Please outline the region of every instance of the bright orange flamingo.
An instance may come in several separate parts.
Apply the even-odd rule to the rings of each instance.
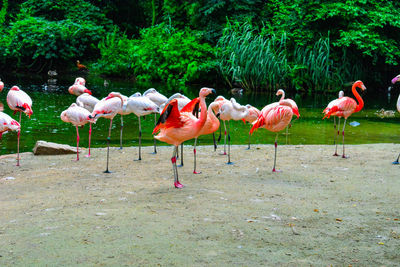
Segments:
[[[337,137],[339,136],[340,132],[340,120],[341,116],[337,115],[338,116],[334,115],[334,124],[335,134],[334,141],[334,145],[336,145],[335,152],[333,155],[334,156],[338,156],[337,151]],[[323,111],[323,113],[327,114],[333,106],[337,104],[344,95],[344,92],[340,90],[338,99],[332,100],[328,105]],[[336,117],[338,117],[338,125],[336,125]]]
[[[298,118],[300,115],[296,107],[292,106],[291,101],[285,99],[278,102],[272,103],[266,106],[262,109],[260,114],[257,120],[253,123],[253,127],[251,128],[250,133],[251,134],[257,129],[261,127],[266,129],[272,132],[276,132],[276,136],[274,145],[275,147],[275,152],[273,172],[280,172],[276,168],[277,140],[278,136],[278,132],[286,128],[289,124],[294,113]]]
[[[110,173],[108,168],[109,158],[109,149],[111,134],[112,123],[113,119],[122,107],[124,102],[122,97],[120,93],[115,92],[111,92],[107,97],[96,104],[92,113],[88,118],[89,122],[94,123],[96,122],[98,118],[102,117],[110,119],[110,124],[109,131],[107,139],[107,160],[106,171],[103,173]]]
[[[186,106],[180,111],[178,109],[178,103],[176,99],[173,99],[164,109],[153,131],[153,134],[160,132],[155,138],[161,141],[174,145],[174,151],[171,160],[174,172],[174,184],[175,188],[182,188],[183,186],[179,181],[178,176],[178,172],[176,164],[177,149],[180,144],[185,141],[196,137],[204,125],[207,119],[207,109],[205,101],[205,97],[211,93],[215,93],[215,90],[210,88],[202,88],[199,93],[199,97],[200,99],[199,104],[201,111],[198,119],[191,111],[193,110],[192,103],[193,100]]]
[[[397,75],[396,77],[392,79],[392,84],[394,84],[400,81],[400,75]],[[400,96],[399,94],[398,99],[396,105],[396,107],[399,113],[400,111]],[[391,163],[394,164],[399,164],[400,153],[399,152],[398,158],[393,162]]]
[[[358,105],[357,103],[353,98],[347,97],[343,97],[339,100],[332,107],[325,115],[323,119],[327,117],[329,118],[331,115],[344,117],[345,119],[342,132],[343,140],[343,151],[342,158],[346,158],[345,153],[344,133],[346,122],[348,117],[352,115],[353,113],[358,112],[363,108],[364,104],[364,103],[361,97],[355,88],[359,88],[364,91],[366,88],[362,81],[359,80],[354,83],[352,87],[352,92],[358,101]]]
[[[13,86],[9,91],[7,95],[7,103],[10,108],[10,109],[14,111],[14,114],[19,111],[20,113],[19,120],[19,124],[21,124],[21,118],[22,112],[23,112],[30,117],[33,113],[32,106],[32,100],[29,96],[28,94],[27,94],[17,86]],[[20,135],[21,131],[18,131],[17,155],[17,166],[20,166],[19,161],[20,161],[19,154],[19,147]]]

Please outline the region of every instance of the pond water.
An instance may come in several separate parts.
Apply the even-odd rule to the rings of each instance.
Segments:
[[[5,112],[18,120],[18,115],[13,115],[6,103],[6,96],[10,87],[16,84],[31,96],[33,103],[33,109],[34,113],[30,120],[25,114],[22,118],[21,143],[21,151],[32,151],[37,140],[43,140],[76,146],[76,130],[72,124],[64,123],[60,118],[61,112],[69,107],[71,103],[75,102],[76,97],[68,93],[68,87],[73,84],[75,77],[83,75],[59,75],[52,81],[46,76],[32,76],[4,75],[0,78],[5,82],[5,88],[0,95],[0,101],[4,104]],[[348,123],[355,121],[361,124],[356,127],[346,126],[346,144],[383,143],[387,142],[394,143],[400,143],[400,115],[396,112],[393,118],[380,118],[374,114],[378,109],[396,110],[396,101],[400,90],[394,86],[390,99],[386,91],[389,81],[381,88],[369,88],[361,94],[366,104],[362,111],[353,115],[349,118]],[[298,104],[301,117],[293,122],[288,135],[282,132],[277,143],[282,144],[332,144],[334,134],[333,119],[322,120],[322,111],[329,101],[337,97],[337,93],[333,94],[327,94],[301,95],[290,92],[286,92],[287,97],[295,100]],[[128,96],[138,91],[143,93],[148,87],[138,85],[130,81],[108,80],[109,86],[105,87],[103,78],[92,75],[86,76],[87,86],[92,92],[95,97],[102,98],[112,91],[120,92]],[[241,97],[234,96],[240,104],[252,104],[260,109],[267,104],[278,100],[274,92],[261,94],[244,93]],[[136,146],[138,142],[138,118],[134,115],[124,116],[124,146]],[[92,142],[92,147],[106,147],[106,139],[108,131],[109,121],[101,117],[93,127]],[[247,144],[250,125],[245,125],[240,121],[230,123],[232,144]],[[165,86],[160,84],[152,86],[168,97],[174,93],[180,91],[191,98],[198,96],[199,89],[203,86],[213,87],[211,84],[207,84],[177,89],[169,89]],[[17,133],[6,133],[0,141],[0,155],[16,152]],[[142,121],[142,141],[144,145],[153,145],[152,131],[154,126],[154,116],[149,116]],[[252,137],[252,143],[259,143],[272,144],[276,135],[263,129],[259,129]],[[120,119],[118,114],[114,120],[111,139],[111,146],[119,146],[119,139]],[[84,128],[80,128],[80,142],[81,146],[87,147],[88,139],[88,124]],[[228,99],[233,96],[229,89],[214,87],[219,95],[223,95]],[[199,137],[199,145],[212,144],[212,135]],[[345,96],[352,96],[350,87],[345,88]],[[210,103],[213,99],[209,98],[206,102]],[[166,144],[158,142],[161,146]]]

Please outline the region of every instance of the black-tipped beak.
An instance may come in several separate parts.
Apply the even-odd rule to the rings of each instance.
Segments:
[[[89,120],[90,119],[92,119],[95,118],[90,115],[88,115]]]
[[[211,89],[212,93],[212,94],[216,95],[216,90],[215,89]]]

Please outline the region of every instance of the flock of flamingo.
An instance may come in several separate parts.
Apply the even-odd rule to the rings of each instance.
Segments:
[[[136,93],[128,97],[116,92],[109,93],[107,97],[100,100],[92,96],[90,91],[85,86],[85,79],[78,77],[69,89],[69,93],[77,96],[76,103],[71,104],[60,116],[63,121],[71,123],[76,127],[77,137],[77,160],[79,160],[79,127],[89,123],[89,149],[86,157],[90,157],[90,141],[93,124],[101,117],[110,119],[110,125],[107,140],[107,157],[105,173],[109,173],[109,152],[112,123],[114,118],[117,114],[121,114],[120,141],[120,150],[122,148],[123,116],[133,113],[138,116],[139,124],[139,156],[137,160],[141,160],[141,124],[140,117],[149,114],[155,114],[154,138],[174,146],[171,159],[174,175],[174,185],[177,189],[183,187],[178,178],[177,160],[179,151],[178,147],[188,140],[195,139],[194,146],[194,174],[198,174],[196,167],[196,150],[197,138],[202,135],[214,134],[220,127],[220,120],[224,126],[224,153],[228,158],[227,164],[232,164],[230,157],[230,143],[229,120],[241,120],[252,124],[249,134],[249,141],[248,148],[250,148],[250,136],[260,127],[276,133],[274,145],[275,149],[273,172],[279,172],[276,168],[277,143],[278,133],[290,125],[293,116],[300,117],[299,111],[295,101],[286,98],[283,90],[279,89],[276,94],[281,96],[280,100],[264,107],[261,111],[250,105],[243,106],[236,102],[234,98],[228,100],[219,95],[207,108],[205,98],[211,94],[216,94],[215,89],[203,87],[199,92],[199,97],[191,100],[178,92],[169,98],[157,92],[153,87],[142,94]],[[342,133],[343,152],[341,157],[346,158],[344,140],[346,121],[349,116],[363,108],[364,103],[356,88],[366,89],[362,81],[355,81],[352,86],[352,92],[356,99],[344,96],[341,90],[338,98],[330,102],[323,112],[325,114],[323,118],[338,117],[338,126],[334,118],[335,136],[335,142],[336,146],[334,156],[338,156],[336,139],[340,134],[340,118],[344,118]],[[19,145],[21,122],[21,114],[24,113],[30,117],[33,113],[31,98],[17,86],[12,86],[7,95],[7,103],[9,107],[15,113],[19,112],[19,123],[8,115],[0,111],[0,139],[3,132],[18,131],[17,156],[17,166],[20,166]],[[392,80],[392,84],[400,82],[400,74]],[[183,146],[181,146],[181,163],[183,166]],[[156,140],[154,140],[154,153],[157,153]],[[0,93],[4,87],[4,83],[0,81]],[[397,106],[400,113],[400,96]],[[393,164],[398,164],[399,156]],[[228,153],[226,153],[226,146],[228,142]],[[157,121],[157,113],[161,114]],[[214,150],[216,149],[214,136]]]

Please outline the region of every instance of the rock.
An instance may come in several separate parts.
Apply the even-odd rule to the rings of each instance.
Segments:
[[[49,142],[38,140],[40,141],[37,141],[33,150],[34,155],[52,155],[71,154],[75,154],[76,152],[76,147],[74,147],[67,145],[60,144]],[[80,148],[80,153],[82,149],[83,148]]]

